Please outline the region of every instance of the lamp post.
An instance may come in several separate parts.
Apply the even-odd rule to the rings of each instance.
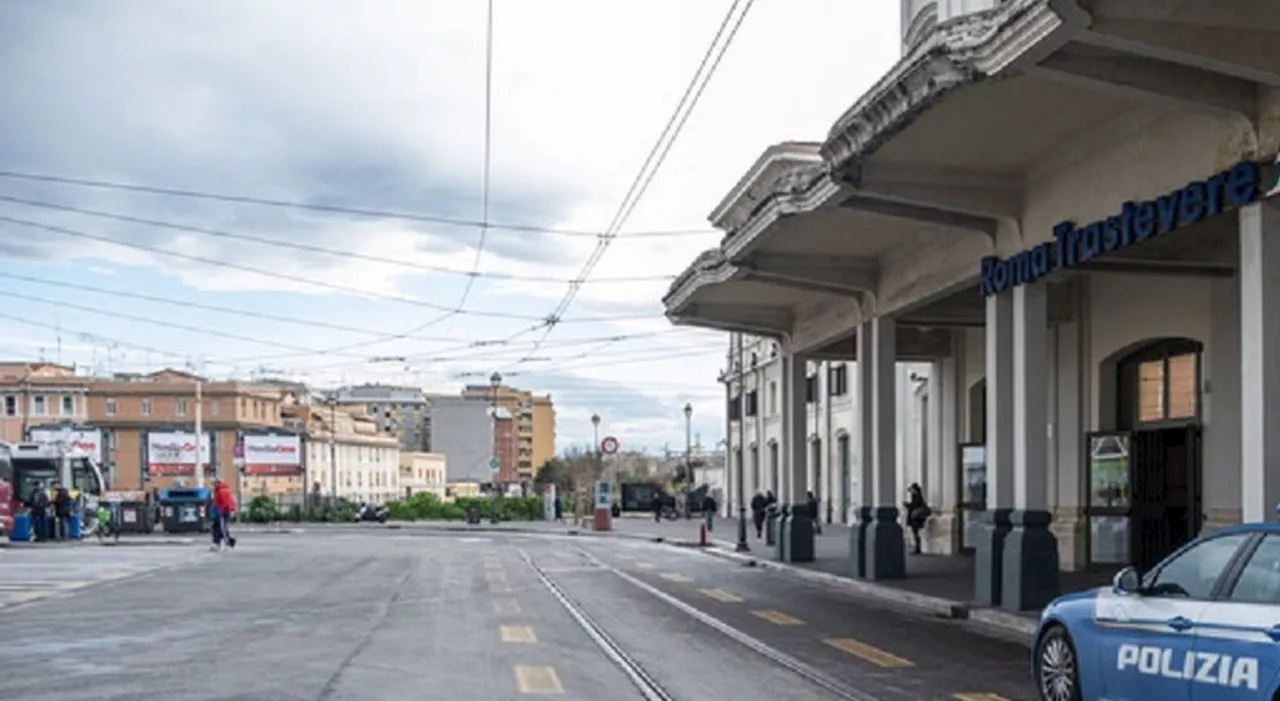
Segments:
[[[591,487],[592,508],[594,509],[594,481],[600,478],[602,471],[602,455],[599,434],[599,425],[601,421],[601,416],[597,413],[593,413],[590,419],[593,427],[593,445],[591,454],[592,458],[593,478],[593,483]]]
[[[735,548],[736,552],[749,552],[745,482],[745,402],[746,396],[744,378],[745,373],[744,356],[744,337],[740,332],[737,336],[738,360],[737,364],[738,396],[738,433],[736,493],[739,514],[738,525],[738,541]],[[731,452],[726,448],[726,461],[730,459]],[[726,393],[730,392],[728,383],[732,380],[726,380]],[[731,443],[730,437],[726,436],[726,447]]]
[[[493,439],[491,443],[492,447],[492,457],[490,462],[491,474],[491,488],[490,523],[498,523],[497,507],[498,479],[501,475],[500,471],[501,465],[498,448],[498,395],[503,379],[501,374],[495,371],[489,378],[492,391],[492,398],[491,407]]]
[[[686,487],[686,495],[693,488],[694,484],[693,466],[691,460],[692,443],[691,422],[693,409],[690,403],[686,403],[683,410],[686,422],[686,449],[685,453]],[[686,518],[691,519],[692,512],[688,504],[688,498],[686,497]]]
[[[336,508],[338,492],[336,448],[335,436],[336,432],[336,410],[337,400],[335,396],[331,396],[325,399],[329,410],[328,441],[328,448],[330,464],[330,476],[331,480],[330,501],[330,509]]]

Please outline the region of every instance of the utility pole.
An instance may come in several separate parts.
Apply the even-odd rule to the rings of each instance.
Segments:
[[[335,436],[336,432],[336,397],[330,397],[327,402],[329,407],[329,420],[328,445],[330,465],[331,485],[331,500],[330,504],[331,508],[336,508],[337,498],[337,465]]]
[[[194,429],[196,436],[196,449],[194,470],[195,474],[195,484],[197,488],[204,488],[204,471],[203,458],[204,440],[202,414],[202,380],[197,379],[195,385]]]
[[[22,387],[22,409],[21,434],[19,438],[19,442],[26,442],[29,423],[31,396],[30,371],[30,365],[24,367]]]
[[[738,541],[735,548],[737,552],[750,552],[747,533],[745,478],[745,403],[746,395],[745,390],[744,337],[743,333],[737,333],[738,348],[737,369],[735,374],[738,381],[738,445],[736,453],[737,461],[736,493],[738,504],[739,517],[738,530]],[[733,458],[733,451],[726,451],[726,462]],[[725,392],[730,392],[728,383]],[[726,441],[727,446],[731,441]]]

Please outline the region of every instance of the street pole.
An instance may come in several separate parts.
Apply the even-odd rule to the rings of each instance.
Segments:
[[[331,486],[331,490],[330,508],[336,508],[338,492],[337,489],[337,467],[335,433],[336,435],[336,398],[330,398],[328,402],[330,415],[329,419],[328,446],[330,464]]]
[[[19,442],[26,442],[29,423],[31,395],[30,374],[30,367],[26,366],[23,377],[22,388],[22,407],[21,434],[19,437]]]
[[[738,405],[739,409],[739,436],[737,454],[737,470],[736,487],[739,517],[738,522],[738,541],[735,548],[736,552],[749,552],[747,519],[746,514],[745,471],[744,463],[746,454],[745,449],[745,384],[742,380],[745,376],[744,351],[744,337],[742,333],[737,334],[738,348],[737,376],[739,391]],[[726,391],[729,392],[729,385],[726,383]]]
[[[685,511],[687,520],[692,518],[692,511],[689,507],[688,500],[688,496],[690,492],[694,487],[694,481],[693,468],[691,460],[692,443],[691,422],[693,410],[691,404],[687,403],[684,408],[684,413],[686,420],[686,444],[685,459],[686,485]]]
[[[196,445],[194,470],[195,474],[195,487],[204,488],[204,472],[202,458],[204,443],[202,416],[202,381],[197,380],[195,385],[194,429],[196,436]]]

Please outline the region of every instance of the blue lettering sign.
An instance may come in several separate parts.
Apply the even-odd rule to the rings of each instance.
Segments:
[[[1063,221],[1052,228],[1053,239],[1005,259],[990,255],[980,262],[980,288],[982,296],[986,297],[1040,279],[1055,270],[1079,266],[1103,254],[1130,246],[1252,203],[1262,195],[1260,165],[1245,161],[1206,180],[1193,182],[1172,193],[1142,202],[1125,202],[1117,214],[1081,227],[1070,221]]]

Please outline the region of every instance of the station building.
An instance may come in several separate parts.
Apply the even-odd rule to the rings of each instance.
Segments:
[[[923,364],[920,480],[934,513],[929,526],[935,552],[974,552],[974,599],[1015,611],[1036,610],[1061,589],[1061,572],[1150,565],[1198,534],[1236,522],[1274,519],[1280,496],[1280,199],[1275,199],[1280,145],[1280,5],[1270,0],[903,0],[903,56],[836,120],[824,141],[779,143],[766,150],[709,217],[725,234],[719,246],[698,256],[673,284],[663,302],[674,323],[731,331],[751,343],[778,343],[780,500],[795,506],[813,486],[831,479],[829,450],[813,462],[805,387],[814,362],[849,363],[851,473],[827,493],[848,489],[854,519],[849,556],[859,577],[897,579],[906,573],[899,505],[909,463],[900,459],[904,362]],[[793,509],[780,528],[780,556],[795,561],[813,557],[808,510]],[[751,449],[731,423],[732,454],[752,490]],[[727,378],[732,407],[753,391],[740,372]]]

